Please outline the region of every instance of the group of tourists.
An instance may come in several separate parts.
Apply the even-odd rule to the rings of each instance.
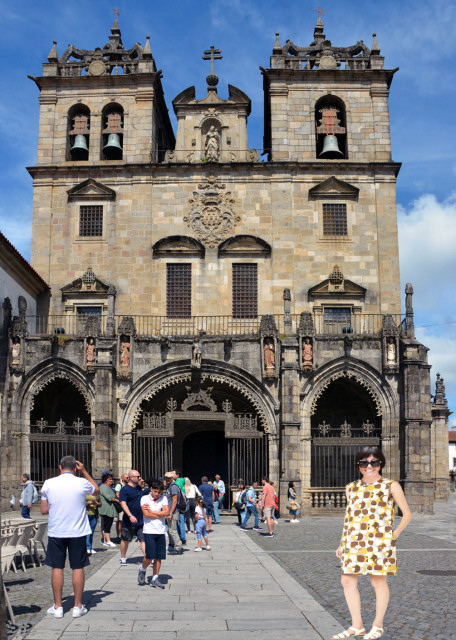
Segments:
[[[146,569],[152,564],[151,586],[162,590],[166,586],[159,580],[161,564],[166,557],[166,531],[169,539],[168,554],[182,555],[182,533],[196,532],[197,544],[194,552],[210,549],[208,536],[216,519],[215,502],[222,510],[225,487],[218,475],[212,484],[205,475],[198,487],[176,470],[165,472],[163,479],[148,478],[146,489],[137,470],[122,475],[120,484],[114,488],[110,471],[103,474],[99,487],[81,463],[66,455],[60,462],[60,475],[46,481],[41,491],[41,514],[49,514],[48,545],[45,562],[52,568],[52,585],[55,603],[47,612],[57,618],[63,617],[62,599],[63,573],[67,553],[73,574],[74,599],[73,618],[88,613],[82,602],[84,582],[84,568],[88,563],[87,536],[93,537],[95,510],[101,512],[103,544],[111,547],[110,531],[118,510],[122,512],[120,554],[120,566],[126,565],[128,545],[136,537],[140,543],[143,559],[138,571],[138,585],[146,585]],[[396,575],[396,542],[412,517],[400,484],[382,477],[381,472],[386,463],[384,455],[377,446],[369,446],[362,449],[354,459],[360,478],[346,486],[347,505],[341,542],[336,552],[342,566],[342,585],[352,621],[349,628],[333,636],[331,640],[341,640],[352,637],[362,637],[366,640],[377,640],[384,634],[383,621],[389,598],[387,575]],[[276,498],[273,483],[264,475],[260,495],[257,481],[247,488],[243,481],[239,481],[233,504],[237,512],[239,529],[244,532],[250,517],[254,516],[254,530],[259,530],[260,512],[267,525],[267,537],[274,537]],[[372,627],[367,634],[362,621],[358,579],[359,575],[369,575],[376,594],[376,612]],[[287,496],[291,522],[295,522],[299,506],[295,484],[290,481]],[[394,530],[393,523],[396,506],[402,511],[401,523]]]

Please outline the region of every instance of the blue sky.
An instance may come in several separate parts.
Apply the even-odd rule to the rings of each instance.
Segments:
[[[209,64],[201,59],[202,51],[212,45],[222,50],[224,59],[216,64],[220,96],[227,97],[227,83],[235,84],[252,98],[252,113],[248,124],[249,146],[261,149],[263,132],[262,78],[258,66],[268,66],[276,30],[283,45],[287,38],[304,47],[312,41],[318,3],[293,0],[279,3],[272,0],[213,0],[209,2],[181,0],[166,3],[158,0],[117,1],[85,0],[69,3],[53,0],[13,3],[2,0],[0,4],[3,27],[0,49],[2,61],[0,115],[0,155],[3,169],[0,176],[0,229],[29,260],[30,254],[32,200],[32,182],[24,167],[35,164],[38,117],[38,90],[26,74],[41,76],[41,63],[46,60],[54,39],[60,56],[69,44],[88,49],[105,45],[117,6],[124,45],[129,48],[137,41],[144,45],[148,33],[157,67],[163,70],[165,98],[172,113],[171,100],[187,86],[196,85],[197,97],[204,97]],[[370,47],[375,30],[387,68],[401,67],[392,84],[390,105],[393,159],[403,163],[397,190],[401,261],[401,288],[409,281],[414,284],[417,337],[429,347],[433,381],[438,370],[444,377],[451,410],[456,411],[456,250],[456,82],[454,62],[456,58],[456,3],[450,0],[403,0],[397,3],[390,0],[328,0],[322,4],[326,37],[336,46],[348,46],[361,39]],[[456,425],[456,416],[450,416],[450,423]]]

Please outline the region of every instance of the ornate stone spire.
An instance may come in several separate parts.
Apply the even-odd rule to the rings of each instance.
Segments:
[[[58,56],[56,46],[57,43],[54,39],[52,47],[48,56],[48,62],[51,63],[57,63],[58,61]]]
[[[436,381],[435,394],[433,403],[436,405],[443,405],[444,409],[448,407],[448,403],[446,397],[446,393],[445,389],[444,380],[440,375],[440,373],[437,373]]]
[[[380,55],[380,49],[379,44],[376,37],[376,33],[373,33],[373,40],[371,50],[371,55]]]
[[[114,21],[113,25],[111,29],[111,33],[109,36],[109,42],[104,47],[104,49],[109,49],[113,51],[117,49],[123,49],[123,44],[121,38],[121,34],[117,18],[117,16]]]
[[[412,299],[414,291],[411,283],[407,283],[405,288],[406,300],[406,316],[405,320],[406,336],[408,338],[415,338],[414,325],[414,315]]]
[[[146,43],[143,50],[143,55],[141,56],[145,59],[150,59],[152,58],[152,54],[150,44],[150,35],[147,35],[146,38]]]
[[[278,31],[277,33],[276,31],[276,37],[275,42],[273,48],[273,55],[278,55],[282,53],[282,48],[280,44],[279,35]]]
[[[318,16],[314,32],[314,37],[315,43],[320,44],[318,43],[322,42],[326,39],[324,33],[324,27],[323,22],[321,18],[321,16]]]

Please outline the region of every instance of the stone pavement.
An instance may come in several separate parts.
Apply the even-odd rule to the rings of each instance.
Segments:
[[[71,618],[72,597],[64,599],[65,618],[57,619],[48,616],[39,621],[27,636],[27,640],[76,640],[95,637],[120,637],[124,640],[130,640],[144,633],[148,639],[200,640],[202,635],[216,635],[218,639],[230,638],[275,639],[279,634],[282,639],[318,640],[328,637],[340,627],[327,612],[276,562],[266,554],[244,533],[227,522],[234,522],[234,518],[224,516],[223,524],[218,526],[210,537],[212,549],[195,555],[193,542],[189,538],[187,549],[182,556],[169,556],[163,564],[162,578],[166,585],[165,591],[137,585],[137,570],[140,559],[138,543],[130,545],[128,565],[120,567],[118,553],[113,553],[112,558],[87,579],[84,600],[90,610],[86,616],[76,619]]]

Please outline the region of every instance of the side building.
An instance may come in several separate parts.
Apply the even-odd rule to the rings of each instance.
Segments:
[[[430,403],[430,370],[426,348],[415,339],[411,284],[406,288],[406,317],[401,317],[395,187],[400,165],[391,159],[388,96],[395,70],[387,70],[375,36],[370,50],[361,41],[350,47],[334,47],[326,37],[319,17],[311,46],[281,45],[277,36],[268,68],[263,68],[265,161],[248,145],[247,122],[252,102],[241,89],[228,84],[228,98],[219,97],[214,67],[222,53],[212,47],[203,56],[211,62],[206,97],[197,98],[194,86],[184,90],[172,101],[178,124],[175,139],[149,40],[125,50],[116,19],[106,46],[89,51],[70,46],[59,59],[54,44],[40,76],[33,78],[41,94],[37,164],[29,169],[34,185],[32,264],[52,288],[49,300],[26,329],[21,372],[12,368],[8,386],[12,401],[3,414],[11,426],[4,443],[8,456],[40,482],[54,472],[60,454],[70,452],[83,460],[97,478],[106,467],[118,474],[132,466],[154,476],[176,466],[192,478],[220,473],[229,484],[268,474],[278,486],[284,506],[288,481],[296,481],[305,513],[336,512],[344,506],[344,485],[354,477],[354,456],[362,444],[381,444],[388,460],[387,475],[402,480],[413,510],[430,513],[434,499],[445,499],[448,488],[446,460],[448,408]]]

